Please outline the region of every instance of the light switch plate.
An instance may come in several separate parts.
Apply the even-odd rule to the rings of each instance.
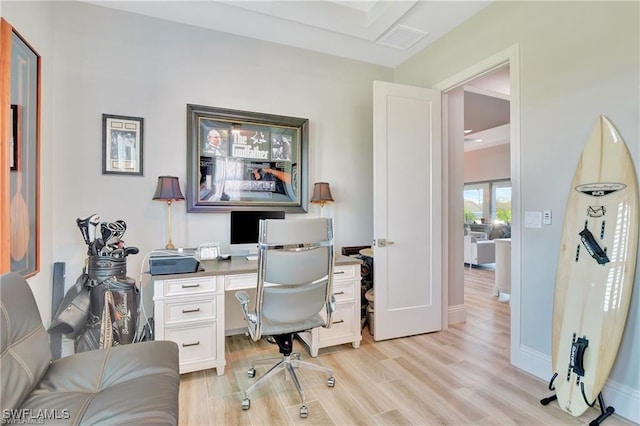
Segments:
[[[543,216],[542,223],[545,225],[551,225],[552,223],[552,214],[551,210],[546,210],[544,211],[543,212]]]
[[[524,226],[527,228],[541,228],[542,224],[542,212],[538,211],[525,211],[524,218]]]

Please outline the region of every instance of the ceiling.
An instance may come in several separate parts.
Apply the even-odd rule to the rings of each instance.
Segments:
[[[204,0],[77,0],[110,8],[266,41],[394,68],[493,2],[484,0],[461,1],[457,0],[432,1],[428,0],[356,0],[349,1],[329,0],[230,0],[226,1]],[[465,136],[465,151],[478,149],[509,142],[509,70],[506,68],[470,82],[465,87],[465,129],[473,130]]]
[[[87,2],[107,7],[252,38],[353,59],[384,66],[394,68],[487,6],[492,1],[480,0],[464,1],[394,0],[355,0],[349,1],[327,0],[258,0],[250,1],[238,0],[224,1],[202,0],[139,1],[85,0]]]
[[[471,151],[509,143],[510,139],[510,70],[507,65],[488,74],[468,82],[464,87],[464,151]]]

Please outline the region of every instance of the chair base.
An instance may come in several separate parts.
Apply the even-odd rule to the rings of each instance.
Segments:
[[[295,352],[281,357],[276,357],[261,359],[254,362],[247,372],[249,378],[255,377],[255,366],[261,364],[270,363],[277,359],[279,361],[274,365],[263,375],[245,391],[242,403],[242,409],[247,411],[250,407],[249,393],[256,389],[272,377],[281,371],[289,375],[293,381],[301,399],[300,417],[306,418],[308,414],[308,409],[306,405],[306,397],[295,371],[298,368],[308,368],[323,372],[328,374],[327,386],[331,387],[335,387],[335,379],[333,376],[333,371],[329,368],[312,363],[300,360],[300,353]]]

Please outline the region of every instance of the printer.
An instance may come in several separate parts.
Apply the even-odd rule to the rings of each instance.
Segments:
[[[163,275],[189,273],[198,272],[200,264],[199,260],[193,255],[182,253],[168,254],[162,253],[164,254],[151,255],[149,258],[150,275]]]

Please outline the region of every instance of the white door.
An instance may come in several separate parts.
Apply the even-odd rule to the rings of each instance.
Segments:
[[[441,275],[442,256],[441,201],[442,196],[441,113],[441,92],[434,90],[377,81],[373,85],[374,209],[374,299],[374,340],[380,340],[425,333],[440,330],[442,326],[442,288]]]

